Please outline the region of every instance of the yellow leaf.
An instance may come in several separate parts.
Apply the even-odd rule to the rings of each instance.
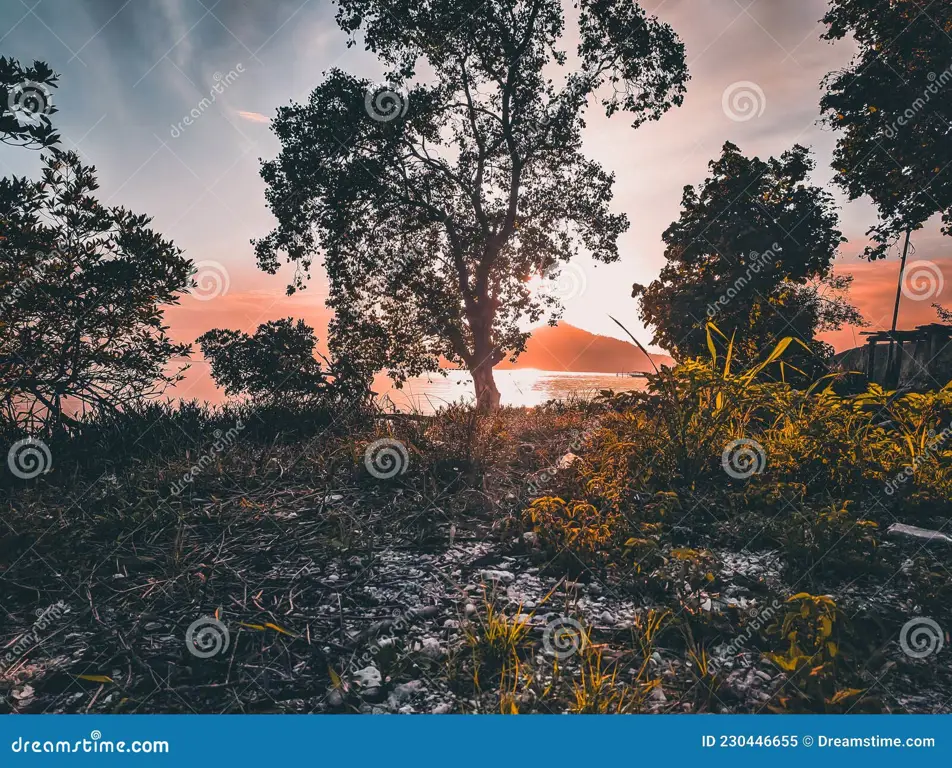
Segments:
[[[831,641],[826,642],[826,647],[829,654],[832,657],[836,656],[838,651],[838,647],[836,643]]]
[[[342,684],[340,676],[336,673],[334,669],[329,666],[328,669],[332,684],[333,688],[340,688]]]
[[[294,637],[292,633],[281,627],[271,622],[266,622],[264,626],[278,632],[289,636]]]
[[[104,675],[78,675],[76,678],[92,682],[101,683],[110,683],[114,682],[111,677]]]
[[[264,631],[267,627],[263,625],[255,624],[243,623],[245,622],[239,622],[240,626],[260,631]]]

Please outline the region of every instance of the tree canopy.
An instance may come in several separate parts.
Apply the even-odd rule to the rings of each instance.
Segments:
[[[707,354],[707,322],[712,321],[728,337],[736,333],[735,355],[749,362],[766,353],[784,336],[794,336],[820,352],[829,351],[814,342],[815,332],[863,321],[839,294],[849,285],[849,278],[831,276],[832,263],[843,237],[837,228],[837,214],[830,194],[806,181],[814,165],[807,149],[797,145],[777,158],[746,158],[733,143],[725,143],[720,157],[709,163],[710,175],[699,187],[684,187],[681,216],[663,233],[666,263],[657,279],[647,286],[635,284],[632,294],[640,299],[641,320],[655,328],[653,342],[684,358]]]
[[[24,67],[15,59],[0,56],[0,141],[7,144],[35,148],[50,148],[59,141],[59,136],[53,128],[49,116],[57,111],[52,101],[52,89],[57,86],[58,77],[45,62],[35,61],[32,66]]]
[[[945,234],[952,233],[952,29],[952,4],[945,2],[926,3],[921,0],[833,0],[824,21],[828,27],[825,38],[835,40],[850,36],[860,49],[848,67],[827,76],[821,106],[827,123],[839,133],[834,158],[835,178],[853,200],[868,194],[877,206],[880,221],[868,231],[874,241],[865,253],[869,259],[884,258],[889,247],[904,233],[920,228],[933,214],[942,214]]]
[[[683,47],[673,30],[628,0],[579,0],[577,67],[559,45],[566,24],[561,0],[493,0],[477,3],[448,0],[408,3],[398,0],[337,0],[339,25],[351,35],[362,34],[365,45],[389,70],[384,86],[334,69],[303,103],[280,108],[273,127],[283,147],[278,158],[262,165],[269,206],[279,222],[275,230],[255,244],[260,267],[274,273],[284,256],[298,267],[290,291],[304,286],[314,257],[321,258],[331,284],[328,304],[335,312],[330,339],[332,352],[360,351],[368,368],[387,368],[396,381],[437,368],[443,357],[472,371],[481,408],[499,404],[491,366],[525,347],[524,322],[556,317],[559,300],[549,292],[533,293],[528,282],[533,275],[549,275],[583,250],[602,263],[618,260],[617,237],[629,227],[625,215],[611,212],[613,176],[583,154],[581,137],[587,105],[596,101],[608,115],[626,111],[635,127],[681,103],[687,78]]]
[[[247,395],[257,402],[266,402],[313,399],[327,390],[326,373],[315,356],[317,340],[313,329],[300,320],[295,323],[292,317],[260,324],[253,335],[226,329],[212,329],[197,339],[205,358],[210,363],[212,378],[230,395]]]
[[[180,377],[180,371],[167,369],[172,357],[188,355],[190,346],[173,342],[167,335],[160,304],[177,304],[178,294],[190,285],[191,264],[174,245],[149,228],[150,219],[119,207],[105,207],[92,195],[98,187],[93,167],[83,165],[76,154],[53,151],[46,156],[41,181],[7,178],[0,180],[0,196],[13,205],[0,222],[0,285],[4,290],[0,308],[0,406],[6,419],[35,426],[38,421],[56,425],[70,417],[63,413],[65,404],[82,410],[118,409],[142,397],[158,393]]]

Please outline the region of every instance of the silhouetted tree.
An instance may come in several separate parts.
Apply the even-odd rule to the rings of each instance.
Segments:
[[[51,89],[56,87],[58,76],[43,61],[35,61],[31,67],[24,67],[15,59],[0,57],[0,143],[37,148],[48,148],[59,142],[59,137],[54,131],[49,116],[57,111],[52,102]]]
[[[910,235],[936,213],[942,214],[945,234],[952,234],[952,33],[952,3],[921,0],[834,0],[823,21],[829,26],[824,38],[834,40],[850,37],[860,49],[847,69],[827,75],[821,106],[828,124],[840,133],[834,155],[835,179],[853,199],[869,194],[878,209],[880,222],[868,231],[874,242],[866,249],[867,259],[885,258],[888,248],[904,236],[900,281],[909,249]],[[897,290],[893,324],[895,329],[900,294]]]
[[[437,0],[423,4],[392,0],[337,0],[339,25],[351,35],[361,31],[367,48],[392,70],[383,88],[339,70],[332,70],[305,103],[280,108],[273,127],[283,147],[278,159],[262,164],[269,205],[279,222],[276,230],[256,244],[260,267],[274,273],[282,254],[300,266],[289,292],[305,284],[314,255],[321,256],[330,282],[329,306],[335,311],[330,340],[334,357],[360,351],[365,363],[387,368],[396,382],[438,367],[442,356],[471,370],[480,409],[494,408],[500,399],[491,368],[508,354],[519,354],[527,339],[520,322],[558,313],[555,295],[531,292],[528,281],[535,274],[552,275],[582,249],[603,263],[618,260],[617,237],[628,227],[626,216],[609,212],[614,177],[581,153],[584,108],[597,98],[607,115],[628,111],[635,127],[681,102],[687,78],[683,47],[673,31],[629,0],[579,0],[578,66],[558,88],[549,75],[568,68],[568,59],[558,47],[565,21],[562,0]]]
[[[315,355],[317,339],[312,328],[299,319],[295,324],[292,317],[260,324],[252,336],[235,330],[215,329],[204,334],[197,340],[206,359],[210,363],[212,378],[230,395],[247,395],[256,401],[270,403],[313,399],[327,393],[327,375]]]
[[[640,299],[641,320],[655,329],[653,342],[678,355],[692,357],[707,354],[706,322],[711,321],[728,337],[736,333],[735,354],[740,362],[749,362],[766,353],[782,338],[791,335],[810,345],[822,358],[831,350],[814,339],[816,332],[839,327],[843,322],[862,323],[857,313],[840,295],[848,286],[851,278],[831,276],[831,266],[842,237],[831,195],[805,182],[814,165],[806,148],[798,145],[774,159],[746,158],[734,144],[725,143],[720,157],[709,164],[711,175],[698,188],[684,187],[681,217],[663,233],[666,263],[657,279],[647,286],[635,284],[632,295]]]
[[[82,164],[76,154],[55,152],[46,157],[40,182],[14,178],[0,180],[0,194],[16,203],[0,221],[0,407],[7,419],[22,422],[43,421],[54,427],[71,418],[63,413],[65,404],[82,410],[117,409],[153,394],[180,378],[181,371],[166,370],[172,357],[188,355],[191,346],[173,343],[166,334],[160,305],[178,303],[177,293],[189,286],[191,264],[178,248],[147,227],[151,220],[120,207],[105,207],[92,194],[98,188],[94,168]]]

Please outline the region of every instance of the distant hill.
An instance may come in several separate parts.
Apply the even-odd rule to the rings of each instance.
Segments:
[[[560,323],[555,326],[543,326],[534,330],[525,350],[514,364],[504,361],[498,365],[496,369],[532,368],[553,371],[614,373],[628,371],[652,371],[652,366],[645,354],[632,343],[610,337],[594,334],[566,323]],[[657,366],[674,364],[672,359],[665,355],[651,354],[651,358]]]

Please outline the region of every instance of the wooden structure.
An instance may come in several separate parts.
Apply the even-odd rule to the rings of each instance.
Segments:
[[[934,323],[920,326],[912,330],[864,332],[867,344],[837,355],[838,367],[843,370],[851,370],[863,372],[869,380],[877,383],[889,390],[901,389],[939,389],[952,379],[952,325]]]

